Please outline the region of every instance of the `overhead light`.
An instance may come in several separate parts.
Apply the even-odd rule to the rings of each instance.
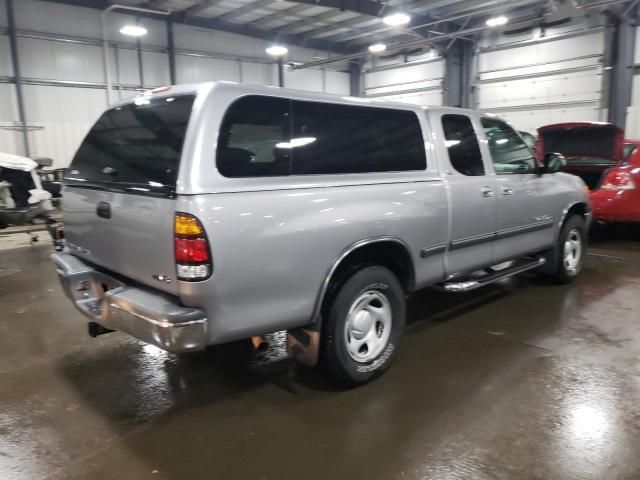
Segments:
[[[399,26],[408,24],[412,18],[408,14],[404,13],[393,13],[383,17],[383,22],[390,26]]]
[[[486,25],[490,27],[494,27],[501,26],[507,24],[508,20],[509,19],[505,16],[497,16],[499,17],[494,17],[489,19],[486,21]]]
[[[146,28],[142,26],[138,25],[125,25],[119,30],[122,34],[130,36],[139,37],[146,35],[148,32]]]
[[[382,52],[386,50],[386,45],[381,43],[375,43],[377,44],[370,45],[368,48],[370,52],[374,53],[378,53]]]
[[[288,49],[286,47],[278,45],[273,45],[267,48],[266,49],[266,53],[273,56],[282,56],[288,53]]]

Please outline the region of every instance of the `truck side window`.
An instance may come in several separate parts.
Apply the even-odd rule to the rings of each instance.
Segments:
[[[219,136],[217,155],[217,167],[221,174],[227,177],[244,177],[281,176],[290,174],[290,149],[282,148],[290,139],[290,122],[289,101],[285,99],[257,96],[248,96],[239,99],[230,106],[223,120]]]
[[[466,115],[452,114],[442,115],[442,122],[445,138],[445,144],[447,147],[451,164],[454,169],[460,173],[469,176],[481,176],[485,174],[484,166],[477,138],[470,119]]]
[[[293,117],[293,132],[290,147],[293,153],[293,174],[328,174],[382,172],[421,170],[426,169],[426,159],[422,131],[416,113],[409,111],[294,100],[292,109]]]
[[[493,118],[482,118],[482,123],[490,150],[495,172],[497,174],[528,174],[535,173],[537,164],[535,159],[524,140],[516,133],[514,129],[504,122]]]

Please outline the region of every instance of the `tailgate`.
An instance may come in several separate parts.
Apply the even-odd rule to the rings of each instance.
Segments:
[[[176,181],[186,134],[195,98],[194,94],[171,95],[170,89],[163,89],[163,96],[145,95],[105,111],[91,129],[81,145],[64,177],[64,195],[63,208],[66,239],[69,247],[76,255],[116,273],[171,293],[177,293],[173,239]]]
[[[175,200],[167,198],[159,198],[68,186],[64,189],[64,212],[65,238],[69,249],[76,255],[111,271],[172,294],[178,294],[175,278],[175,270],[173,236]],[[159,281],[158,277],[170,277],[172,282]],[[100,208],[102,216],[97,214]],[[107,208],[110,215],[106,214]]]

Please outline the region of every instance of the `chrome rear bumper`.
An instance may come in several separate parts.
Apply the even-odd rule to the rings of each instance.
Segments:
[[[125,332],[145,342],[171,352],[181,352],[203,350],[207,345],[207,318],[202,310],[180,306],[175,298],[161,292],[126,284],[119,280],[95,269],[73,255],[61,251],[51,255],[65,293],[82,313],[92,321],[108,329]]]

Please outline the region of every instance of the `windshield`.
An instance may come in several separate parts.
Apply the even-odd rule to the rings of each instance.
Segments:
[[[68,184],[119,188],[130,192],[171,194],[175,189],[178,166],[195,95],[184,96],[153,98],[140,98],[132,103],[106,111],[95,124],[83,142],[65,176],[65,180]]]
[[[628,160],[634,152],[638,146],[639,145],[633,144],[625,144],[623,148],[623,158],[625,161],[629,161]]]

